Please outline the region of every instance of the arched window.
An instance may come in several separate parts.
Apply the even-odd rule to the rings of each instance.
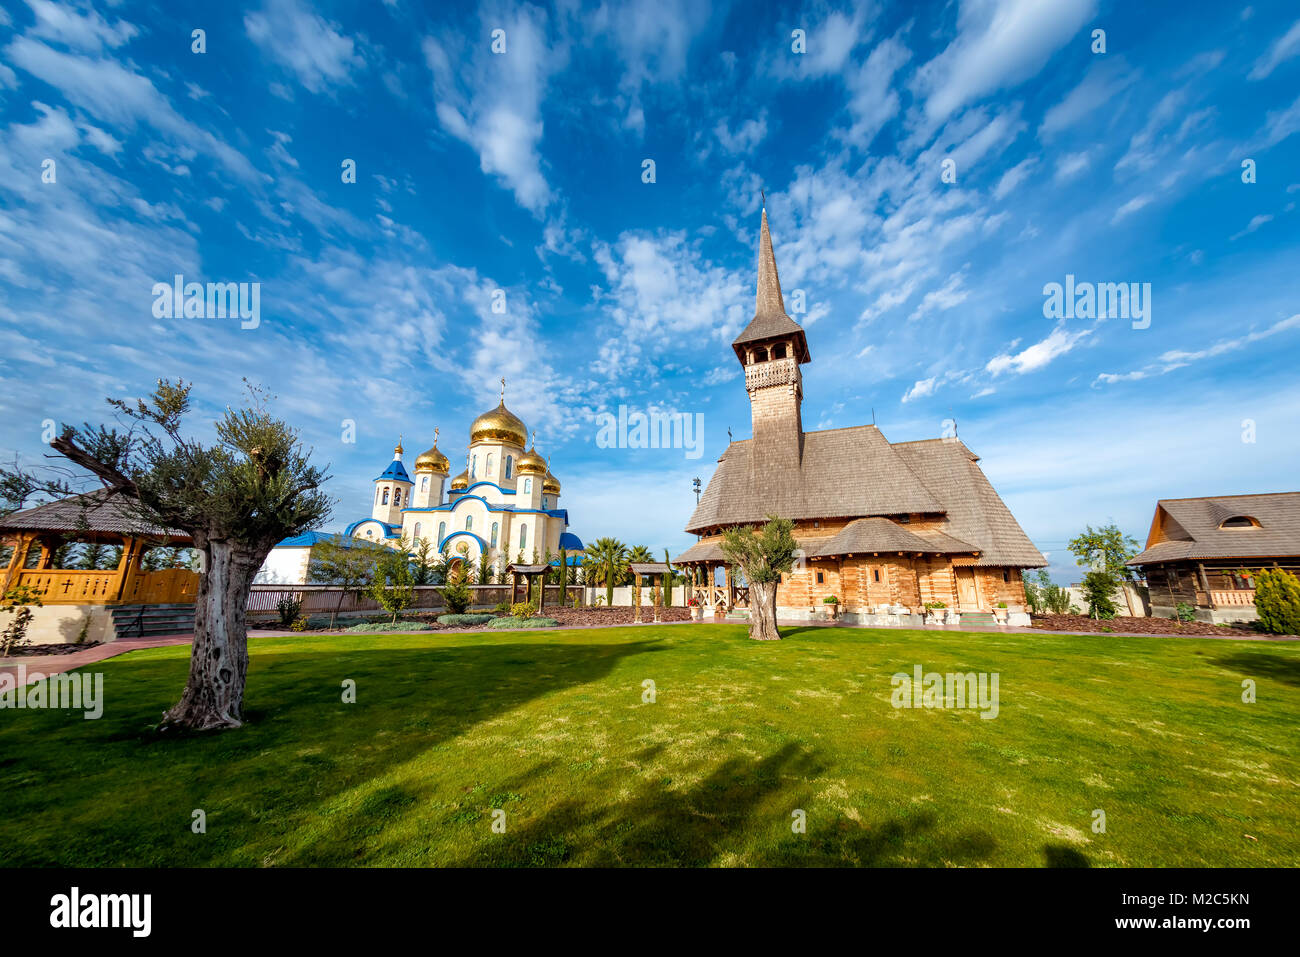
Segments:
[[[421,481],[421,486],[420,490],[423,492],[428,490],[429,484],[429,475],[423,475]]]
[[[755,350],[755,362],[765,362],[768,358],[767,350],[764,348],[759,348]]]
[[[394,490],[394,507],[400,507],[401,505],[402,494],[403,490],[399,487]]]
[[[544,494],[541,502],[541,506],[543,510],[547,509],[548,505],[548,499]]]
[[[508,479],[512,477],[513,471],[513,456],[508,455],[505,461],[505,470],[504,477]]]
[[[493,464],[493,455],[489,452],[486,457],[485,470],[485,476],[489,476],[492,474]]]
[[[521,549],[525,547],[527,543],[527,525],[520,525],[519,546]]]
[[[467,515],[465,521],[465,531],[472,531],[473,526],[472,521],[472,515]]]
[[[381,504],[385,505],[389,504],[389,490],[386,486],[383,490]]]
[[[1251,516],[1234,516],[1226,519],[1220,524],[1220,528],[1226,529],[1259,527],[1259,522]]]
[[[476,477],[477,467],[477,455],[474,455],[471,460],[471,465],[470,478],[473,479]]]
[[[523,490],[524,494],[531,494],[531,487],[532,481],[530,477],[524,479],[524,486]]]
[[[420,538],[421,534],[422,526],[420,522],[416,522],[414,525],[413,534],[416,539]]]
[[[498,543],[499,523],[493,522],[491,528],[490,547],[495,548]]]
[[[446,530],[446,522],[440,522],[438,528],[438,542],[441,543],[445,536]]]

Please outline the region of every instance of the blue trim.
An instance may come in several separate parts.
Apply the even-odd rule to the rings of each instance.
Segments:
[[[321,532],[308,530],[296,536],[287,537],[276,544],[275,548],[311,547],[323,541],[329,541],[346,548],[353,547],[358,541],[338,532]]]
[[[438,543],[438,550],[440,553],[444,550],[444,546],[453,539],[459,536],[468,536],[476,540],[479,544],[482,551],[488,551],[490,548],[485,540],[472,531],[463,530],[450,533]]]
[[[397,525],[392,525],[373,518],[367,518],[354,522],[348,526],[342,534],[346,537],[351,537],[356,529],[367,522],[374,522],[385,529],[385,538],[400,538],[400,532],[401,526]]]
[[[492,482],[485,480],[478,480],[463,490],[461,490],[462,494],[467,493],[473,489],[481,485],[486,485],[495,488],[503,494],[512,495],[517,494],[517,491],[513,489],[506,489]]]

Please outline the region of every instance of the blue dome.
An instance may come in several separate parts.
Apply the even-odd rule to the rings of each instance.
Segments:
[[[389,481],[412,482],[401,461],[396,459],[390,462],[388,468],[374,481],[391,480]]]
[[[585,551],[585,547],[579,538],[574,533],[564,532],[561,536],[559,542],[559,547],[567,551]]]

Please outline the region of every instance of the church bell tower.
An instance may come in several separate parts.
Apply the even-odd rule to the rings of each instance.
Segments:
[[[811,361],[803,329],[786,314],[765,207],[762,213],[758,258],[756,315],[732,344],[745,372],[745,383],[751,404],[752,435],[751,468],[755,493],[762,494],[766,483],[779,481],[789,468],[797,468],[802,464],[803,436],[801,415],[802,391],[801,364]]]

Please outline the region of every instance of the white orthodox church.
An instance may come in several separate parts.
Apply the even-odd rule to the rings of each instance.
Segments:
[[[436,428],[434,445],[414,458],[414,478],[406,471],[400,439],[386,469],[374,481],[370,517],[349,524],[344,535],[393,547],[404,537],[413,545],[426,540],[439,552],[475,567],[485,553],[496,570],[516,561],[538,563],[549,553],[555,560],[562,548],[570,557],[582,553],[585,546],[575,534],[568,532],[568,511],[559,504],[561,484],[549,471],[547,461],[531,446],[525,449],[528,436],[525,424],[505,407],[503,379],[502,401],[496,408],[477,417],[472,424],[465,470],[448,482],[450,460],[438,449]]]

